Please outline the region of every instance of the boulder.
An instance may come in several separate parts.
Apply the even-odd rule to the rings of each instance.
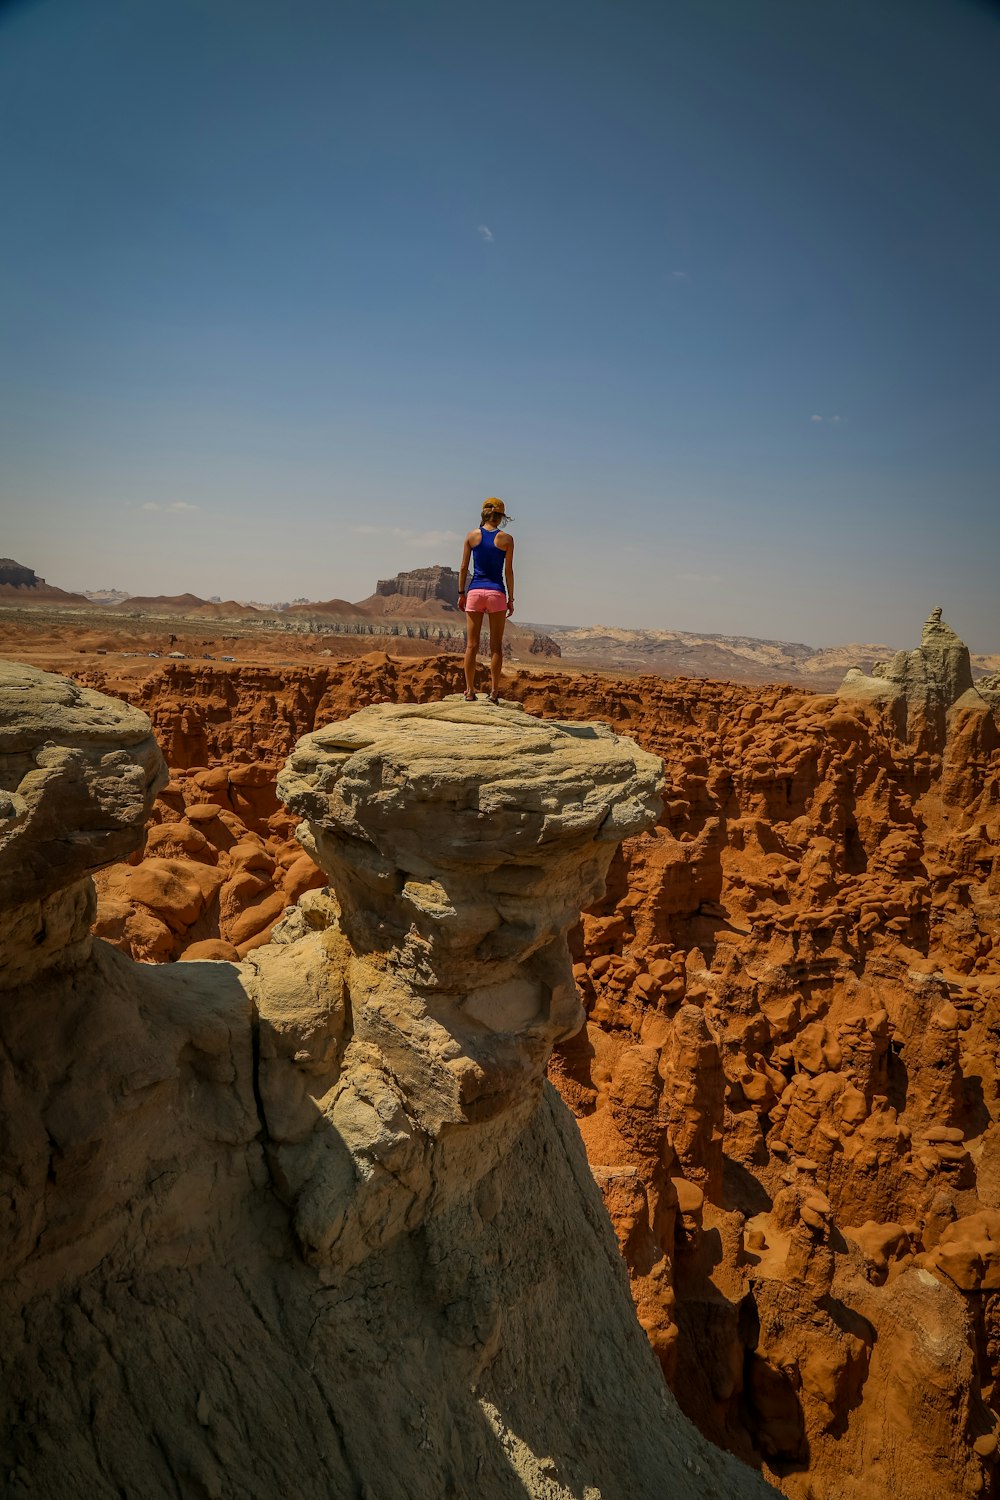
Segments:
[[[50,964],[81,960],[89,950],[95,902],[89,872],[126,857],[140,846],[153,798],[167,780],[167,771],[145,714],[65,678],[14,663],[0,662],[0,795],[0,984],[20,984]]]
[[[146,714],[65,678],[9,662],[0,662],[0,851],[0,904],[7,906],[45,897],[100,867],[122,859],[141,845],[144,824],[154,797],[168,780],[165,766]]]

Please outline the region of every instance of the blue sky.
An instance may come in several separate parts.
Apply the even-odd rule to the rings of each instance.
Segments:
[[[720,631],[829,643],[865,639],[908,645],[934,603],[978,650],[1000,650],[1000,371],[1000,22],[996,9],[964,0],[660,0],[659,4],[505,0],[503,5],[292,0],[21,0],[0,10],[0,548],[61,585],[264,598],[366,596],[380,575],[457,556],[483,496],[501,494],[518,521],[517,612],[529,620]]]

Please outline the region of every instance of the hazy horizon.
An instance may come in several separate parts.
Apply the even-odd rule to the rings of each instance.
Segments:
[[[5,207],[0,278],[0,549],[62,588],[266,599],[366,597],[380,577],[436,562],[455,566],[483,496],[501,494],[516,519],[516,615],[526,620],[738,635],[823,645],[868,641],[908,647],[936,604],[975,652],[998,652],[1000,247],[1000,15],[974,0],[888,0],[874,8],[780,0],[673,0],[668,4],[512,4],[496,12],[435,0],[420,8],[354,3],[107,0],[23,0],[0,10],[0,189]]]
[[[739,638],[790,645],[800,644],[819,650],[844,646],[882,646],[891,650],[910,649],[918,643],[923,619],[912,624],[905,640],[877,640],[859,636],[833,640],[808,640],[798,637],[765,637],[739,630],[725,631],[694,626],[684,629],[668,625],[645,625],[619,626],[599,617],[587,620],[557,619],[542,620],[517,612],[517,623],[530,625],[540,630],[600,629],[660,632],[733,639]],[[225,595],[216,592],[196,596],[204,602],[235,602],[241,605],[258,605],[266,608],[298,602],[325,603],[327,598],[296,596],[269,599],[247,595]],[[176,598],[195,591],[181,588],[173,591],[123,590],[132,598]],[[367,592],[355,590],[353,594],[326,596],[330,598],[342,598],[351,603],[359,603],[375,592],[376,579]],[[997,653],[972,641],[965,641],[974,656],[991,656]],[[84,584],[74,591],[100,592],[117,586]],[[944,619],[963,637],[963,632],[943,609]],[[36,570],[49,586],[56,581]],[[107,606],[96,600],[93,606],[98,612]],[[439,563],[435,564],[418,564],[419,567],[452,565]],[[927,614],[937,606],[929,606]]]

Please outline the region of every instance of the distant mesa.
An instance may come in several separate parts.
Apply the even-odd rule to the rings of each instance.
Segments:
[[[324,601],[296,601],[285,612],[294,617],[325,617],[345,621],[360,621],[389,616],[403,617],[413,620],[453,618],[456,612],[458,597],[458,576],[453,568],[441,566],[431,566],[397,574],[394,578],[379,580],[375,593],[355,603],[337,597]]]
[[[415,637],[462,642],[465,624],[458,610],[458,573],[451,567],[435,565],[399,573],[393,578],[379,580],[375,593],[357,602],[335,597],[321,602],[298,598],[290,604],[266,604],[255,601],[223,600],[218,594],[206,599],[191,592],[174,595],[130,595],[125,590],[103,589],[76,594],[48,586],[33,570],[11,559],[0,560],[0,605],[98,608],[110,618],[134,619],[143,617],[198,621],[247,622],[308,633],[313,628],[325,632]],[[558,657],[561,653],[557,642],[537,628],[512,623],[506,639],[513,654]]]
[[[223,600],[217,595],[207,600],[189,592],[178,595],[132,596],[122,593],[117,600],[109,601],[110,607],[126,614],[170,615],[197,618],[238,619],[274,615],[303,619],[315,617],[343,621],[360,621],[388,615],[404,615],[408,618],[421,619],[455,615],[458,596],[458,574],[451,567],[432,566],[398,574],[395,578],[379,581],[375,594],[357,603],[340,598],[317,601],[298,598],[290,604],[269,605],[256,601]]]
[[[376,589],[376,597],[400,596],[428,601],[437,600],[457,608],[458,598],[458,573],[450,567],[436,565],[397,574],[394,578],[378,581]]]
[[[27,587],[34,588],[40,584],[44,585],[44,580],[37,577],[33,570],[9,558],[0,559],[0,583],[20,587]]]
[[[49,584],[31,569],[10,558],[0,559],[0,601],[20,605],[64,604],[86,606],[89,602],[84,595],[65,591]]]
[[[410,614],[433,615],[453,612],[458,604],[458,576],[453,568],[440,566],[432,566],[401,573],[390,579],[379,580],[374,594],[356,604],[339,597],[319,602],[298,598],[287,607],[287,613],[296,614],[324,613],[346,618],[362,618],[380,614],[399,613],[404,607]],[[431,605],[430,610],[414,610],[414,604]]]

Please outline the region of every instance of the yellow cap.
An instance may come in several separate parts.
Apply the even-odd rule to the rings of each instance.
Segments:
[[[503,501],[496,497],[489,497],[483,503],[482,508],[484,512],[489,510],[501,515],[505,515],[505,506]]]

